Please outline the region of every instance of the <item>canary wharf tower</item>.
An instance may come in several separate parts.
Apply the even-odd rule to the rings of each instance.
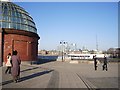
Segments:
[[[40,38],[37,33],[37,29],[34,22],[32,17],[30,16],[28,12],[24,10],[25,9],[11,2],[5,0],[1,0],[3,1],[0,1],[0,60],[1,58],[0,63],[6,62],[8,52],[12,54],[12,51],[17,50],[19,55],[21,59],[21,61],[32,61],[37,60],[38,45],[38,41]]]

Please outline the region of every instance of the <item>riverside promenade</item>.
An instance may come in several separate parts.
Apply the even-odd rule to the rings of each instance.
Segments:
[[[118,79],[118,63],[109,63],[108,66],[108,71],[103,71],[102,68],[102,63],[98,64],[98,69],[96,72],[94,69],[93,63],[71,63],[68,61],[63,62],[59,61],[55,61],[51,62],[42,64],[35,64],[31,65],[27,64],[22,64],[21,67],[21,72],[20,79],[18,83],[14,83],[10,74],[4,74],[6,67],[2,67],[2,88],[3,90],[7,88],[11,89],[10,88],[17,90],[17,88],[35,88],[33,89],[40,88],[60,88],[58,89],[68,88],[71,90],[72,88],[80,90],[80,89],[91,90],[100,90],[104,89],[111,90],[119,90]]]

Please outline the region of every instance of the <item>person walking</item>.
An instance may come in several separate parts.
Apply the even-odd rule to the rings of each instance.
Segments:
[[[7,66],[7,68],[5,72],[6,75],[8,71],[9,74],[11,74],[11,65],[12,67],[11,62],[11,53],[8,53],[7,57],[7,61],[5,65]]]
[[[93,55],[94,63],[94,67],[96,71],[97,69],[97,59],[96,54],[94,57]]]
[[[108,70],[107,65],[107,58],[108,57],[104,56],[103,66],[102,66],[104,71],[105,69],[107,71]]]
[[[14,52],[13,50],[12,61],[12,72],[11,73],[13,77],[13,81],[17,83],[19,78],[20,78],[20,66],[21,62],[20,57],[16,54],[19,53],[15,50]]]

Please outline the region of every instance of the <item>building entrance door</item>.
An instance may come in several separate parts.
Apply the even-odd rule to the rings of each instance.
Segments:
[[[23,60],[23,61],[28,59],[27,55],[28,57],[28,52],[27,41],[16,40],[15,39],[14,44],[13,50],[17,50],[19,57],[20,55],[21,60]]]

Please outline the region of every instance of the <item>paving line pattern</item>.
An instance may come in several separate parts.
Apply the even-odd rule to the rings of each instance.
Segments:
[[[87,80],[81,75],[80,75],[77,73],[76,73],[80,80],[82,80],[85,85],[86,86],[88,90],[96,90],[97,89],[98,90],[96,86],[95,86]]]

